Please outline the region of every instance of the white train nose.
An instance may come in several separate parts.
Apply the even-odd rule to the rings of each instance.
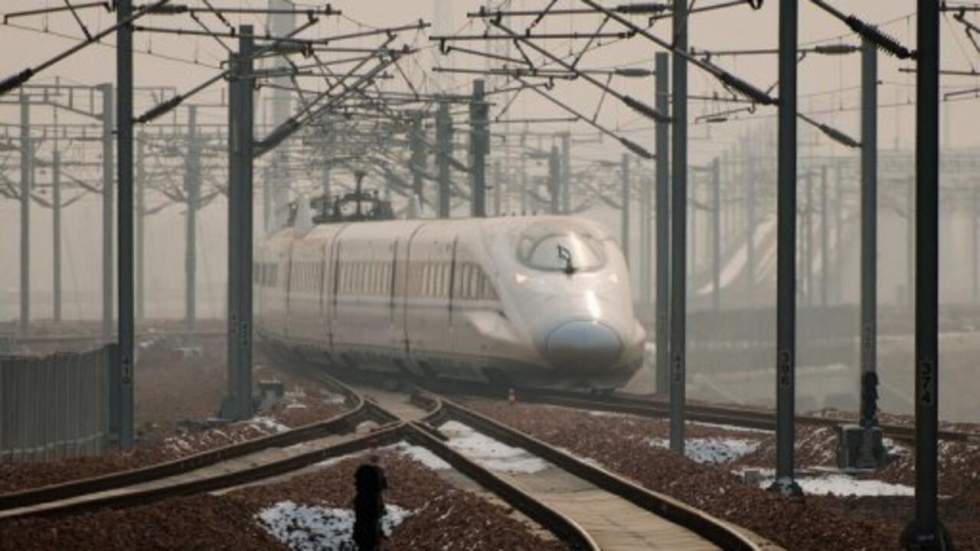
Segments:
[[[556,366],[570,368],[602,369],[614,364],[621,354],[623,346],[620,338],[612,328],[598,321],[571,321],[560,325],[549,334],[546,340],[545,353],[548,359]]]

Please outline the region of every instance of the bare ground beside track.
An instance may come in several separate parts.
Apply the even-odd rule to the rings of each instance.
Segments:
[[[789,549],[799,550],[852,549],[897,549],[900,531],[911,516],[912,498],[809,497],[794,500],[779,498],[760,488],[748,485],[730,471],[733,465],[702,465],[650,444],[650,438],[667,438],[668,426],[665,420],[592,413],[548,406],[474,400],[467,403],[484,413],[543,440],[599,462],[608,469],[638,482],[648,488],[672,496],[721,518],[747,528]],[[949,458],[947,488],[960,488],[943,506],[955,542],[967,549],[980,547],[980,503],[980,451],[963,444],[963,449]],[[760,445],[756,452],[739,460],[738,465],[771,466],[771,435],[689,424],[688,438],[719,437],[756,439]],[[833,442],[832,430],[799,426],[798,459],[802,467],[825,465],[834,453],[826,447]],[[909,463],[897,463],[879,474],[885,477],[894,476],[904,480],[910,469]]]

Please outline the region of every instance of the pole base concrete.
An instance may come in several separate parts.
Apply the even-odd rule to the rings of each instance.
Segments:
[[[943,523],[938,522],[932,527],[921,526],[913,520],[905,529],[901,535],[900,542],[902,549],[909,551],[952,551],[955,549],[951,538]]]
[[[864,427],[854,424],[846,424],[837,426],[837,443],[836,452],[838,469],[876,469],[885,465],[888,461],[888,455],[883,443],[882,433],[880,427]]]

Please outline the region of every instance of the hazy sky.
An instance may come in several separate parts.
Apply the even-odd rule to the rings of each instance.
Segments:
[[[854,135],[858,135],[858,113],[853,110],[859,100],[860,60],[858,54],[841,57],[808,56],[800,65],[800,107]],[[747,5],[693,16],[690,25],[690,46],[701,49],[743,49],[776,47],[778,2],[769,0],[756,12]],[[435,0],[361,1],[333,1],[345,17],[327,19],[305,35],[323,37],[363,28],[399,25],[422,19],[433,22]],[[881,147],[892,147],[898,127],[904,147],[910,145],[913,119],[914,75],[897,71],[908,64],[882,55],[880,61]],[[0,27],[0,74],[7,75],[43,60],[72,44],[70,39],[4,26]],[[915,47],[915,0],[862,1],[838,0],[834,3],[843,11],[877,23],[904,44]],[[213,74],[213,68],[142,55],[136,61],[137,85],[170,85],[183,91]],[[76,82],[95,83],[114,79],[114,57],[111,48],[94,46],[46,71],[37,81],[60,77]],[[138,49],[214,65],[227,55],[214,39],[139,34],[136,41]],[[464,54],[440,56],[425,33],[401,32],[398,41],[425,49],[403,65],[419,87],[434,89],[427,69],[434,65],[485,68],[485,60]],[[651,66],[657,47],[639,36],[589,52],[581,62],[580,67]],[[809,2],[801,1],[800,43],[857,43],[848,28]],[[980,63],[980,55],[968,41],[962,26],[950,16],[943,19],[942,66],[955,69],[969,69]],[[970,121],[980,120],[980,99],[951,103],[944,132],[953,145],[977,145],[979,137]],[[776,56],[718,57],[718,63],[765,89],[776,81]],[[637,141],[652,140],[652,133],[639,131],[650,124],[613,98],[606,98],[598,120],[614,128],[633,129]],[[709,158],[743,130],[751,116],[742,115],[742,121],[712,126],[712,139],[692,141],[692,160]],[[436,30],[451,29],[462,34],[480,34],[485,28],[481,21],[466,18],[466,12],[478,9],[480,2],[448,1],[450,19],[435,20]],[[587,114],[593,113],[602,94],[597,88],[582,82],[559,82],[555,93]],[[601,19],[593,15],[547,17],[535,30],[543,32],[590,31]],[[68,12],[46,17],[38,16],[14,20],[13,24],[80,36],[80,31]],[[508,117],[563,116],[561,111],[525,93],[515,102]],[[652,100],[653,81],[649,79],[614,79],[616,89]],[[694,68],[690,73],[691,92],[699,94],[725,93],[715,79]],[[54,0],[4,0],[0,6],[1,13],[62,4]],[[83,18],[92,29],[103,28],[115,18],[99,8],[84,11]],[[196,23],[185,17],[156,17],[146,24],[194,29]],[[712,102],[691,102],[691,118],[729,108],[727,104]],[[942,85],[952,88],[980,87],[980,77],[945,77]],[[212,4],[231,7],[265,6],[266,0],[214,0]],[[491,3],[525,9],[545,6],[545,0],[523,0]],[[552,52],[568,55],[571,46],[567,41],[555,40],[547,43]],[[652,32],[669,39],[669,19],[656,23]],[[15,122],[16,109],[0,108],[0,121]],[[264,29],[262,19],[231,17],[232,23],[251,22]],[[224,113],[213,110],[200,116],[221,123]],[[775,108],[764,108],[755,113],[755,119],[775,116]],[[556,8],[585,6],[578,0],[560,0]],[[457,90],[468,89],[470,76],[457,77]],[[510,20],[511,27],[523,30],[528,18]],[[213,87],[203,99],[218,99],[221,87]],[[201,18],[214,29],[223,28],[215,18]],[[694,138],[708,131],[702,126],[691,131]],[[580,122],[573,130],[586,132],[590,129]],[[322,2],[303,1],[296,4],[323,6]],[[377,38],[358,43],[365,46],[377,43]],[[605,30],[621,30],[613,22]],[[465,45],[481,49],[480,42]],[[562,129],[553,123],[545,128]]]
[[[466,17],[480,2],[448,1],[440,19],[434,17],[435,0],[333,1],[345,16],[329,18],[303,35],[320,38],[376,27],[403,25],[422,19],[436,23],[432,31],[473,35],[485,32],[484,22]],[[859,55],[831,57],[809,56],[800,64],[800,110],[859,138],[860,60]],[[152,50],[156,55],[138,54],[135,65],[137,86],[166,85],[183,92],[213,75],[227,53],[213,38],[139,34],[136,38],[137,50]],[[777,45],[778,1],[768,0],[758,12],[744,5],[691,17],[690,44],[694,48],[714,50],[773,48]],[[47,59],[74,44],[81,33],[70,13],[15,19],[11,23],[35,30],[0,25],[0,76],[5,77]],[[99,196],[90,194],[64,214],[66,262],[66,291],[98,293]],[[879,123],[881,148],[910,148],[914,138],[914,75],[897,70],[912,64],[880,55]],[[746,130],[775,117],[775,108],[761,108],[753,115],[743,114],[721,125],[695,124],[696,118],[730,108],[726,103],[691,101],[690,159],[693,164],[703,163],[735,144]],[[179,290],[182,260],[182,206],[175,206],[148,219],[152,266],[147,269],[151,288]],[[468,92],[471,76],[458,76],[454,83],[432,77],[431,66],[486,68],[484,59],[464,54],[442,56],[428,39],[429,32],[402,31],[396,41],[423,50],[402,64],[405,71],[420,90]],[[915,0],[833,0],[841,10],[877,24],[905,45],[915,47]],[[216,314],[222,301],[224,203],[219,199],[201,219],[200,246],[206,255],[198,276],[213,298]],[[36,76],[33,82],[49,82],[59,75],[64,82],[91,84],[115,80],[114,50],[96,44]],[[640,37],[603,46],[584,55],[580,68],[643,66],[651,68],[658,47]],[[976,123],[980,118],[980,99],[943,104],[943,135],[953,147],[980,146]],[[808,2],[801,1],[800,44],[858,43],[848,28]],[[596,120],[652,149],[651,123],[615,99],[605,97]],[[966,38],[962,26],[949,16],[942,21],[942,66],[967,70],[980,64],[980,55]],[[764,89],[776,81],[776,56],[718,57],[717,63]],[[10,266],[17,258],[17,204],[0,200],[0,266]],[[593,115],[603,94],[589,83],[558,81],[553,93],[582,112]],[[49,272],[50,213],[37,207],[32,218],[32,250],[41,251],[34,263],[35,273],[46,279]],[[592,15],[546,17],[535,32],[591,32],[601,20]],[[565,113],[527,92],[516,100],[505,118],[560,117]],[[601,143],[575,143],[573,160],[618,159],[625,149],[608,138]],[[653,102],[654,79],[616,79],[611,84],[624,93]],[[691,94],[708,95],[726,93],[714,78],[692,67],[689,78]],[[0,14],[62,4],[61,0],[2,0]],[[112,24],[116,15],[94,8],[81,13],[92,32]],[[141,24],[195,29],[195,22],[185,17],[155,17]],[[980,77],[943,77],[943,86],[950,90],[980,86]],[[228,119],[224,109],[202,109],[198,120],[224,125]],[[16,105],[0,105],[0,124],[15,125],[20,121]],[[214,5],[232,7],[263,7],[267,0],[211,0]],[[817,154],[857,155],[820,138]],[[16,273],[0,269],[0,290],[16,291]],[[547,0],[522,0],[502,3],[518,10],[547,6]],[[565,40],[548,41],[549,51],[568,56],[572,46]],[[217,102],[224,91],[219,84],[197,98],[198,102]],[[77,144],[89,161],[98,160],[98,143]],[[660,37],[670,38],[670,20],[662,20],[651,30]],[[231,17],[232,24],[251,23],[264,30],[264,19]],[[535,124],[533,131],[564,130],[565,124]],[[50,109],[35,109],[34,121],[50,120]],[[585,6],[580,0],[558,0],[557,8]],[[139,95],[138,113],[154,104],[147,95]],[[595,134],[584,122],[570,127],[576,133]],[[509,100],[496,95],[491,117]],[[376,46],[378,38],[350,42],[357,46]],[[213,30],[223,26],[213,17],[201,16]],[[81,118],[62,113],[61,122],[88,122]],[[523,29],[529,19],[510,20],[513,29]],[[618,215],[611,213],[604,222],[616,229]],[[385,85],[404,89],[404,84],[395,78]],[[163,203],[161,197],[151,197],[149,207]],[[605,31],[622,30],[611,22]],[[0,160],[13,157],[11,153],[0,153]],[[194,6],[204,5],[198,0],[185,0]],[[482,49],[480,41],[465,45]],[[298,4],[323,6],[321,1]],[[180,172],[170,175],[179,184]],[[701,6],[720,0],[702,0]],[[329,54],[327,60],[343,55]]]

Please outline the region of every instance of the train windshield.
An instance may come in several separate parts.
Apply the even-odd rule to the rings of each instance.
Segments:
[[[529,267],[539,270],[571,272],[597,270],[606,262],[601,241],[584,228],[573,227],[565,228],[542,224],[531,226],[521,233],[518,242],[518,259]]]

